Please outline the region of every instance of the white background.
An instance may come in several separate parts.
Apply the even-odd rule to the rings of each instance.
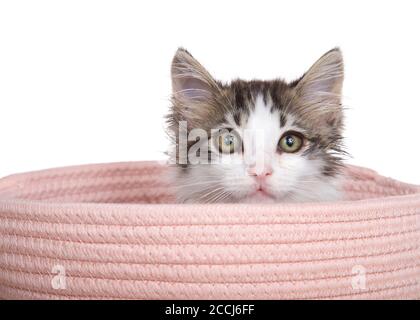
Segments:
[[[290,80],[300,76],[323,52],[340,45],[344,53],[346,72],[344,92],[347,109],[347,147],[353,158],[348,162],[373,168],[383,174],[405,181],[420,184],[419,122],[420,106],[418,95],[420,64],[419,32],[420,28],[418,1],[346,1],[194,1],[74,1],[0,1],[0,176],[25,171],[76,164],[153,159],[163,159],[167,144],[163,117],[169,105],[170,84],[169,69],[172,56],[178,46],[185,46],[217,78],[225,81],[235,77],[268,79],[280,76]]]

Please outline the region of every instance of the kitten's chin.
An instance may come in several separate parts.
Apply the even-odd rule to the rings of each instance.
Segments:
[[[241,203],[273,203],[277,202],[275,198],[272,196],[264,192],[258,191],[254,193],[247,196],[240,200]]]

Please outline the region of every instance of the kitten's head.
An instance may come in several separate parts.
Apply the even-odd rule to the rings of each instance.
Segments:
[[[172,63],[172,82],[173,88],[171,112],[168,116],[169,132],[173,139],[173,149],[170,154],[178,169],[177,178],[178,200],[184,202],[237,202],[261,200],[278,201],[328,200],[338,197],[335,182],[340,170],[342,150],[341,145],[342,138],[343,114],[341,104],[341,92],[343,80],[343,61],[340,49],[333,49],[325,54],[299,79],[289,83],[279,79],[268,81],[254,81],[235,80],[228,84],[224,84],[214,79],[205,68],[184,49],[178,49]]]

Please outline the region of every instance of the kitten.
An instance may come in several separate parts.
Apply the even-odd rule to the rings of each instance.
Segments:
[[[343,113],[341,103],[341,95],[343,79],[343,61],[341,52],[337,47],[323,55],[300,79],[290,82],[281,80],[263,81],[258,80],[246,81],[238,79],[226,84],[217,81],[209,73],[188,51],[181,48],[175,54],[171,68],[173,92],[171,109],[167,119],[169,132],[173,145],[169,154],[176,168],[175,178],[177,202],[198,203],[227,202],[269,202],[324,201],[341,199],[340,172],[344,153],[342,145]]]

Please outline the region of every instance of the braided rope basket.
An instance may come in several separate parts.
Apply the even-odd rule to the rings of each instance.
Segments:
[[[14,175],[0,180],[0,298],[7,299],[253,299],[366,299],[420,299],[420,188],[382,177],[369,169],[347,166],[345,189],[348,199],[342,202],[309,204],[236,204],[187,205],[174,204],[170,186],[164,181],[168,168],[155,162],[138,162],[80,166]]]

